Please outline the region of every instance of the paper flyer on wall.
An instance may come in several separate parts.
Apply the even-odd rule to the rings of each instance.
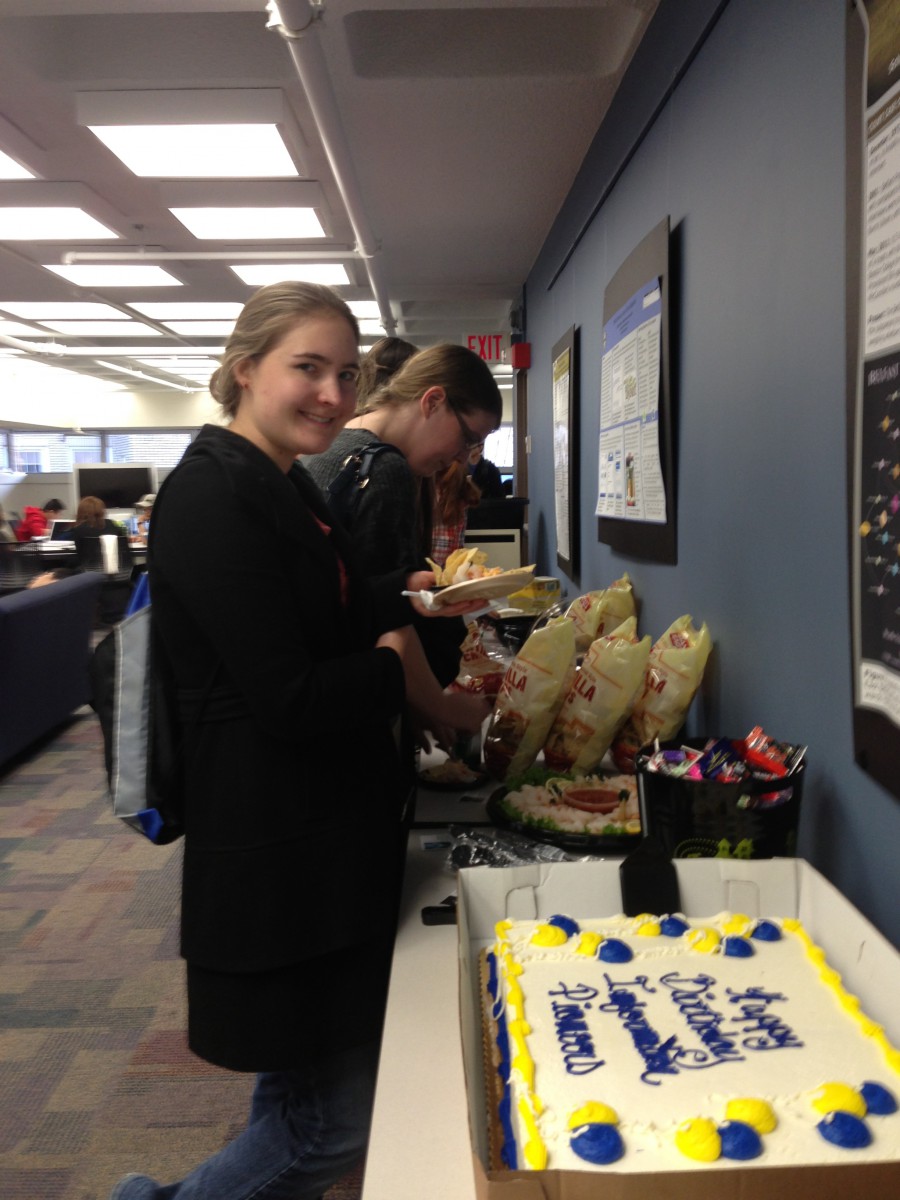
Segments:
[[[568,347],[553,361],[553,417],[556,532],[558,554],[565,559],[571,559],[569,508],[569,473],[570,457],[569,434],[569,404],[571,381],[571,353]]]
[[[601,380],[597,516],[664,524],[666,520],[666,501],[660,458],[659,433],[659,396],[661,345],[661,296],[659,278],[654,278],[641,287],[612,317],[604,326]]]

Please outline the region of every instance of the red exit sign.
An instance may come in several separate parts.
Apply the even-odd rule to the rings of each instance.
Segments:
[[[509,342],[508,335],[499,333],[491,334],[475,334],[467,335],[466,346],[486,362],[501,363],[505,361],[505,355]]]

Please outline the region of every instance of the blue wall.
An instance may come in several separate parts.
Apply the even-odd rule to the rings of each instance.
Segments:
[[[641,605],[641,631],[657,636],[684,612],[708,624],[716,646],[702,691],[691,711],[688,732],[741,735],[759,722],[774,735],[810,745],[799,851],[835,882],[895,944],[900,944],[896,875],[900,838],[900,803],[854,765],[852,737],[845,382],[845,2],[837,0],[733,0],[725,6],[685,1],[661,6],[681,24],[659,43],[670,50],[660,72],[658,46],[636,62],[628,87],[652,113],[653,95],[669,95],[593,219],[612,157],[632,134],[636,104],[621,105],[611,128],[602,129],[528,280],[525,294],[532,365],[528,379],[530,529],[539,570],[556,574],[550,395],[551,346],[572,323],[581,328],[581,579],[563,581],[570,596],[607,584],[627,569]],[[637,243],[668,214],[682,262],[680,284],[671,299],[677,318],[678,563],[674,566],[651,564],[613,552],[596,540],[597,457],[603,288]],[[715,16],[694,56],[674,88],[671,55],[679,30],[689,40]]]

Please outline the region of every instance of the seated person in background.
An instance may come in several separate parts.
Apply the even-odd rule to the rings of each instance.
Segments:
[[[97,620],[100,627],[117,623],[125,614],[131,590],[130,578],[132,561],[127,535],[121,526],[107,518],[105,504],[97,497],[87,496],[80,500],[76,514],[76,523],[70,534],[74,541],[79,570],[101,572],[105,575],[98,603]],[[105,556],[102,538],[109,535],[116,537],[116,561],[111,563]]]
[[[483,500],[502,499],[505,495],[500,472],[496,465],[483,457],[483,444],[471,447],[468,459],[468,471],[472,480],[479,490]]]
[[[454,550],[463,546],[466,526],[467,508],[477,505],[481,497],[480,490],[459,462],[453,461],[436,480],[432,527],[432,548],[430,557],[442,567],[445,563],[448,555]]]
[[[27,542],[36,537],[43,537],[47,535],[50,521],[56,517],[65,510],[65,505],[58,499],[53,498],[47,501],[43,508],[39,509],[33,506],[24,506],[23,516],[16,533],[19,542]]]
[[[137,535],[139,539],[146,542],[149,529],[149,524],[153,506],[155,502],[156,498],[155,494],[146,494],[137,501],[135,506],[137,513]]]
[[[46,571],[41,573],[30,580],[27,585],[28,590],[45,586],[57,581],[67,578],[77,573],[74,568],[61,567]]]
[[[116,535],[119,558],[119,569],[124,570],[130,566],[127,537],[123,528],[118,524],[107,518],[105,504],[98,497],[89,496],[81,498],[76,513],[76,523],[71,532],[71,538],[74,543],[79,565],[82,569],[93,570],[104,570],[101,535]]]

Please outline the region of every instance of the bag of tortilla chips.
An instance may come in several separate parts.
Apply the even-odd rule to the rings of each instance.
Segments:
[[[631,616],[611,633],[595,640],[591,645],[554,722],[544,749],[545,762],[553,770],[589,773],[595,770],[607,752],[616,734],[630,714],[643,684],[651,646],[650,636],[637,640],[637,619]]]
[[[628,618],[636,615],[635,603],[630,578],[626,572],[608,588],[589,592],[574,599],[564,615],[576,625],[576,649],[583,652],[599,637],[614,630]]]
[[[698,632],[688,614],[676,620],[656,642],[650,652],[643,688],[630,717],[613,744],[612,752],[618,770],[634,772],[634,756],[640,748],[657,738],[661,741],[672,739],[684,722],[694,696],[700,685],[712,645],[710,634],[705,622]]]
[[[556,618],[529,636],[506,672],[484,740],[484,762],[489,772],[498,779],[516,776],[532,765],[545,741],[559,708],[571,685],[575,667],[575,630],[572,622],[562,618]]]
[[[477,622],[473,621],[467,625],[466,636],[461,647],[461,659],[458,674],[450,686],[451,691],[480,694],[490,697],[496,696],[499,690],[507,668],[509,659],[490,655]]]

